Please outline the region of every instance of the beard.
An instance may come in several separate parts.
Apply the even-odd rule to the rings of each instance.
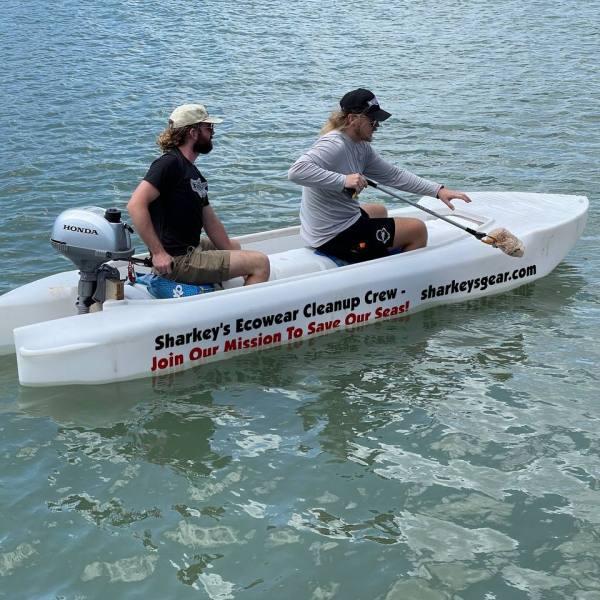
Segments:
[[[212,140],[210,139],[208,140],[198,140],[194,142],[193,149],[194,152],[200,154],[208,154],[213,148]]]

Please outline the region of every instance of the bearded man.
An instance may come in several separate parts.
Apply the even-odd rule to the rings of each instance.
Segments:
[[[127,205],[134,227],[150,251],[154,272],[159,275],[178,282],[193,284],[215,283],[239,276],[243,276],[247,285],[268,280],[270,269],[268,257],[260,252],[242,250],[238,242],[229,238],[224,226],[209,203],[207,181],[194,164],[199,154],[208,154],[213,148],[214,125],[222,123],[222,119],[210,116],[203,104],[186,104],[176,108],[170,115],[167,128],[158,136],[157,143],[164,153],[152,163],[145,176],[133,193]],[[208,237],[200,236],[203,228]]]

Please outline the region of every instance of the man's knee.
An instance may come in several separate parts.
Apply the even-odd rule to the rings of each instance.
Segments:
[[[424,247],[427,243],[428,235],[428,231],[426,226],[424,222],[418,219],[415,219],[415,236],[422,244]]]
[[[263,252],[252,251],[253,255],[255,255],[254,259],[255,261],[255,274],[264,277],[264,281],[268,280],[270,273],[270,262],[268,256],[262,253]]]
[[[245,277],[251,277],[254,283],[268,280],[270,273],[270,265],[268,256],[259,251],[241,250],[239,251],[231,251],[230,256],[230,277],[242,276]]]
[[[426,226],[424,222],[418,219],[410,219],[409,231],[410,239],[409,243],[410,249],[415,249],[426,246],[428,237],[428,232]]]
[[[395,218],[396,234],[394,240],[394,248],[403,248],[406,250],[413,250],[427,246],[428,232],[425,223],[419,219],[413,218]]]
[[[368,214],[370,218],[387,218],[388,214],[387,208],[382,204],[361,204],[361,208]]]

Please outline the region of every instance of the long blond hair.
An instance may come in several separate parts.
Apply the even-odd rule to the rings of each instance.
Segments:
[[[343,111],[339,110],[334,110],[331,114],[329,118],[320,131],[321,136],[335,130],[342,130],[346,128],[349,124],[347,121],[348,114]]]

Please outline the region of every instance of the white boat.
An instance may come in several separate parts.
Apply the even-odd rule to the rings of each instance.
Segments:
[[[420,204],[479,232],[501,227],[508,229],[524,243],[524,256],[513,258],[443,221],[412,207],[390,210],[390,216],[410,216],[424,219],[429,233],[428,247],[354,265],[338,266],[334,261],[303,246],[298,226],[237,237],[244,249],[260,250],[269,255],[272,274],[268,282],[241,288],[241,279],[226,282],[224,289],[202,295],[155,300],[141,284],[125,285],[124,300],[105,300],[102,311],[76,315],[79,275],[75,269],[29,283],[0,297],[0,352],[16,352],[20,384],[30,386],[103,383],[168,374],[255,350],[270,348],[320,335],[413,313],[435,305],[466,300],[508,291],[549,274],[568,253],[584,230],[589,200],[582,196],[505,192],[471,192],[472,204],[457,204],[456,210],[442,209],[438,200],[422,198]],[[116,261],[112,263],[125,278],[128,261]]]

